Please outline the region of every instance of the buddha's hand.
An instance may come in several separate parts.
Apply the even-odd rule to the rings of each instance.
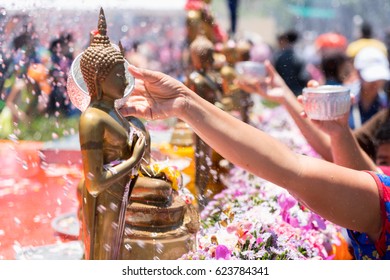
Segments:
[[[138,137],[138,138],[135,143],[129,142],[129,147],[133,152],[131,157],[135,162],[139,162],[142,158],[144,154],[145,150],[145,148],[146,138],[142,136],[143,137]]]
[[[166,162],[162,163],[155,162],[147,166],[143,166],[139,171],[140,175],[144,177],[148,177],[163,180],[171,183],[171,187],[175,190],[177,190],[181,187],[182,183],[182,174],[175,168],[171,166],[169,166],[165,163]]]
[[[131,115],[152,120],[165,118],[179,116],[186,106],[186,96],[189,89],[177,80],[165,74],[160,72],[137,68],[130,65],[129,70],[136,79],[135,88],[128,100],[125,106],[121,108],[121,113],[125,116]]]

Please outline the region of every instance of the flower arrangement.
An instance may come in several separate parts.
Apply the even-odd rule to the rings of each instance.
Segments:
[[[208,204],[201,213],[202,226],[198,235],[198,251],[183,255],[182,259],[200,260],[215,259],[223,259],[260,260],[269,259],[273,260],[296,259],[330,259],[334,258],[332,248],[341,243],[340,234],[341,228],[325,220],[302,205],[285,190],[276,185],[255,176],[235,166],[231,171],[229,178],[225,178],[228,188],[216,195]],[[287,116],[283,118],[279,117],[284,114],[282,107],[278,107],[264,113],[258,123],[252,124],[270,132],[293,149],[315,156],[316,155],[297,130]]]
[[[213,200],[205,208],[201,214],[202,227],[198,237],[198,251],[184,255],[182,259],[242,259],[246,260],[269,259],[331,259],[332,244],[339,244],[339,227],[323,219],[303,206],[283,189],[259,178],[255,177],[236,167],[232,172],[234,176],[229,183],[229,188],[216,195]]]

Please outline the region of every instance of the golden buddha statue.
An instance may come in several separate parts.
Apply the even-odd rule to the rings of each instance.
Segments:
[[[223,94],[221,83],[221,78],[219,73],[213,69],[213,62],[214,47],[211,41],[202,35],[198,35],[190,46],[190,54],[194,70],[187,78],[186,85],[204,99],[220,107],[223,107],[221,101]],[[220,179],[220,172],[219,159],[221,159],[214,150],[213,150],[199,137],[195,135],[195,183],[197,190],[198,199],[200,207],[211,197],[225,188]]]
[[[215,22],[214,21],[214,17],[211,12],[209,6],[212,0],[204,0],[199,2],[200,5],[196,5],[196,7],[190,7],[187,11],[186,19],[187,39],[187,44],[190,45],[196,38],[199,34],[203,33],[210,41],[214,43],[216,41],[215,34],[214,26]]]
[[[223,47],[222,52],[225,56],[226,60],[226,64],[222,67],[220,71],[222,79],[223,90],[225,98],[230,98],[231,106],[229,111],[234,115],[239,118],[243,121],[247,123],[249,122],[249,110],[252,105],[251,100],[249,94],[239,89],[235,82],[236,76],[235,63],[244,59],[248,57],[249,51],[242,43],[238,44],[233,40],[228,40]]]
[[[252,47],[251,43],[246,40],[239,40],[237,43],[236,47],[237,57],[237,61],[246,61],[250,60],[250,52]]]
[[[119,50],[111,44],[107,34],[107,26],[103,10],[101,8],[99,17],[98,30],[92,32],[90,46],[81,54],[80,64],[81,72],[88,89],[90,103],[80,117],[79,135],[84,173],[84,178],[78,188],[81,222],[81,238],[84,243],[86,259],[151,259],[155,254],[145,249],[157,239],[168,244],[159,255],[161,259],[176,258],[194,248],[194,234],[199,228],[198,215],[180,197],[177,191],[172,188],[178,176],[165,171],[171,169],[158,170],[151,164],[150,151],[150,137],[143,124],[139,119],[132,117],[124,118],[115,107],[115,100],[123,98],[127,84],[123,49],[119,42]],[[138,250],[135,245],[141,240],[147,243],[142,250]],[[178,248],[172,249],[171,243],[176,243]],[[149,235],[158,231],[158,237]]]

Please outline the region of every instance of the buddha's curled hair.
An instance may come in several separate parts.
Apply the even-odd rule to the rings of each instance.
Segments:
[[[109,38],[107,35],[107,26],[103,10],[101,7],[98,24],[98,31],[91,31],[90,46],[84,51],[80,61],[81,72],[88,89],[90,95],[97,95],[96,82],[104,81],[111,69],[117,64],[124,63],[124,59],[123,50],[120,43],[119,43],[121,51],[111,45]]]

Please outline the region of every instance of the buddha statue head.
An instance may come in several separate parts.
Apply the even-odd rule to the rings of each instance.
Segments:
[[[237,42],[236,50],[238,55],[238,61],[246,61],[250,60],[250,54],[251,48],[252,46],[250,42],[246,40],[241,40]]]
[[[90,45],[84,52],[81,58],[80,63],[81,72],[87,86],[89,94],[92,98],[101,99],[101,85],[110,75],[123,76],[122,85],[123,89],[122,96],[117,96],[117,98],[123,97],[123,93],[126,86],[124,63],[124,51],[119,41],[119,50],[112,45],[107,34],[107,26],[105,16],[102,8],[101,7],[98,23],[98,29],[90,33]]]
[[[237,62],[238,58],[237,48],[236,50],[237,45],[235,41],[231,39],[224,43],[222,50],[223,54],[225,55],[227,64],[232,65]]]
[[[214,46],[213,44],[206,36],[202,35],[198,35],[195,40],[191,43],[190,48],[190,52],[192,63],[197,70],[206,70],[211,69],[214,61],[213,53],[214,55]]]

